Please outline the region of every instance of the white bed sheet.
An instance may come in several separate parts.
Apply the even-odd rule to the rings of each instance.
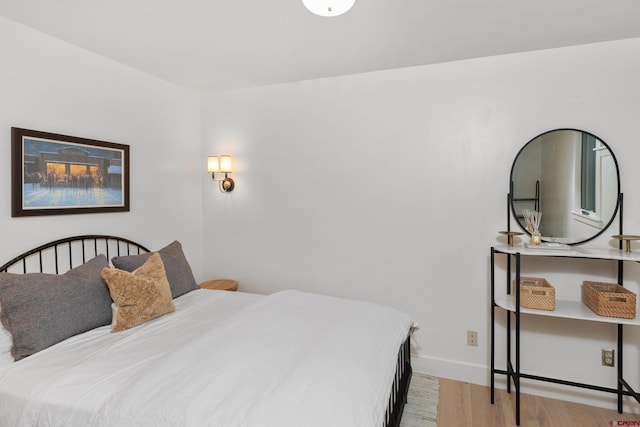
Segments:
[[[6,367],[0,367],[0,426],[217,426],[296,427],[303,426],[368,427],[382,425],[395,368],[398,348],[407,335],[411,322],[407,314],[377,305],[291,291],[283,292],[267,297],[244,293],[198,290],[176,299],[176,311],[137,328],[114,334],[106,326],[78,336]]]
[[[0,371],[3,366],[9,365],[13,363],[13,358],[11,355],[12,337],[10,333],[6,330],[2,324],[0,324]]]

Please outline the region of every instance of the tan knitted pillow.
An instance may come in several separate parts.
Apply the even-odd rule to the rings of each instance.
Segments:
[[[170,288],[167,279],[164,266],[159,254],[155,253],[141,266],[133,272],[129,272],[115,268],[104,268],[101,273],[108,286],[111,297],[114,302],[112,306],[113,311],[112,332],[116,332],[128,329],[175,310]]]

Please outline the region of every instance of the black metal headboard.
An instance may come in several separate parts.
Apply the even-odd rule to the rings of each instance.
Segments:
[[[106,235],[82,235],[52,241],[30,250],[12,259],[0,267],[0,271],[4,272],[27,273],[31,272],[52,273],[59,274],[76,267],[94,257],[103,254],[109,259],[113,256],[132,255],[150,252],[145,246],[125,238]]]

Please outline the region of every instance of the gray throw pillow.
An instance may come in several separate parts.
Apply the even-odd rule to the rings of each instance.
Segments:
[[[0,321],[11,334],[13,341],[11,353],[16,361],[24,358],[77,334],[111,323],[111,299],[108,289],[101,276],[101,270],[109,265],[105,255],[101,255],[61,275],[39,273],[17,274],[0,272],[0,304],[2,308],[0,315]]]
[[[185,256],[180,242],[175,241],[158,251],[165,268],[166,274],[171,289],[172,299],[199,288],[194,277],[189,264]],[[132,272],[145,263],[152,254],[152,252],[138,255],[115,257],[111,260],[114,267],[130,272]]]

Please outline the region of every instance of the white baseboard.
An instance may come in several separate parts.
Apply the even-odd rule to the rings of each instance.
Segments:
[[[414,370],[418,372],[444,378],[486,386],[490,384],[489,371],[486,366],[469,364],[457,361],[454,361],[412,354],[412,365]]]
[[[490,376],[489,367],[461,362],[431,357],[424,355],[417,355],[413,353],[412,358],[412,366],[414,371],[438,377],[485,386],[490,386]],[[615,394],[606,393],[579,388],[558,385],[544,382],[523,380],[521,385],[523,393],[594,406],[613,410],[617,409],[617,399]],[[632,397],[625,397],[623,403],[623,409],[625,413],[640,414],[640,406]],[[496,377],[495,387],[501,389],[506,389],[506,377],[501,375]]]

